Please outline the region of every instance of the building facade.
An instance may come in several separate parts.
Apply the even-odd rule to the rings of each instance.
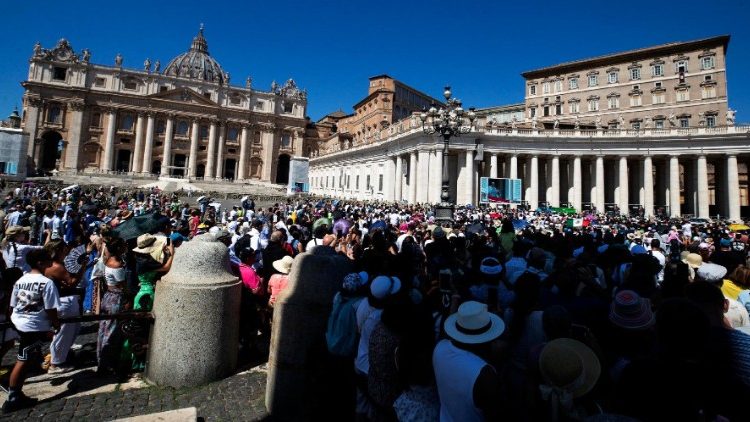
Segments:
[[[22,125],[30,140],[28,150],[29,171],[57,169],[62,172],[122,173],[210,180],[244,180],[253,179],[286,184],[290,157],[306,155],[310,150],[305,139],[307,94],[290,79],[283,85],[273,83],[269,92],[255,88],[249,76],[242,86],[231,85],[229,75],[211,55],[201,26],[188,51],[177,56],[162,67],[161,62],[147,59],[139,69],[125,67],[123,57],[117,54],[112,65],[94,64],[87,48],[77,54],[66,40],[60,40],[53,49],[45,49],[37,43],[30,59],[28,79],[22,83],[24,89]]]
[[[726,54],[730,36],[719,36],[688,42],[678,42],[560,64],[523,73],[525,88],[526,121],[549,128],[560,127],[612,128],[625,129],[686,127],[713,127],[727,124]]]
[[[682,53],[688,58],[687,76],[665,70],[662,88],[673,94],[681,89],[681,78],[692,90],[713,75],[718,98],[693,98],[689,101],[617,111],[617,127],[609,125],[613,111],[581,112],[577,122],[567,113],[551,116],[530,116],[530,110],[545,103],[540,95],[526,98],[526,107],[515,105],[480,110],[471,132],[451,140],[447,162],[451,201],[458,204],[477,204],[479,177],[518,178],[522,180],[524,202],[532,209],[544,204],[555,207],[566,205],[578,209],[638,211],[648,216],[659,214],[672,216],[727,217],[734,220],[750,216],[748,169],[750,162],[750,126],[735,126],[733,113],[728,113],[724,64],[725,43],[718,37]],[[345,143],[334,136],[320,143],[318,155],[310,159],[310,190],[319,195],[416,203],[436,203],[440,201],[443,166],[442,139],[424,133],[420,119],[413,114],[384,127],[360,144]],[[658,57],[672,65],[681,61],[666,54],[675,44],[649,58],[638,59],[644,73]],[[693,67],[703,53],[714,58],[713,69],[700,70]],[[550,74],[569,76],[589,72],[580,70],[561,71],[558,66]],[[576,93],[558,92],[566,107]],[[542,73],[527,73],[527,81],[544,81]],[[677,116],[690,115],[689,124],[683,125]],[[642,125],[622,124],[623,119],[635,123],[642,119]],[[606,72],[615,62],[600,65]],[[657,116],[664,116],[664,123],[657,125]],[[626,92],[633,90],[633,83],[627,82]],[[628,67],[634,63],[634,58],[628,55]],[[669,118],[674,109],[676,123]],[[642,76],[654,84],[651,76]],[[646,90],[643,81],[639,90]]]

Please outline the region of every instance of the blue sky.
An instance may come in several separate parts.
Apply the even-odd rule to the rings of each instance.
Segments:
[[[243,84],[247,75],[252,75],[256,87],[269,89],[272,79],[281,82],[291,77],[309,92],[308,115],[315,119],[340,108],[349,113],[352,105],[367,94],[367,77],[385,73],[436,97],[447,82],[466,106],[486,107],[523,101],[523,71],[567,61],[673,41],[689,40],[721,34],[731,34],[728,56],[729,105],[738,111],[738,121],[750,122],[750,83],[743,78],[750,66],[750,2],[735,0],[660,2],[514,1],[389,1],[258,1],[236,2],[131,0],[124,2],[74,1],[66,2],[42,0],[37,2],[13,1],[2,5],[4,18],[0,36],[6,46],[0,65],[0,116],[5,116],[20,102],[23,91],[19,83],[25,79],[34,42],[40,41],[45,48],[51,48],[59,38],[68,38],[76,52],[89,47],[94,63],[111,64],[118,52],[124,56],[124,66],[140,68],[147,57],[165,64],[173,57],[187,49],[200,24],[204,23],[210,52],[230,74],[234,84]]]

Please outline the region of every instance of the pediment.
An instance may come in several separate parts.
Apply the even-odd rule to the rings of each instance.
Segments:
[[[187,103],[216,106],[217,103],[199,94],[191,89],[184,87],[169,90],[151,95],[150,98]]]

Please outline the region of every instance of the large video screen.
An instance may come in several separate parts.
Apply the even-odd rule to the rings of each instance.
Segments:
[[[512,203],[516,204],[521,202],[522,180],[520,179],[498,178],[480,177],[480,193],[479,198],[481,203]]]

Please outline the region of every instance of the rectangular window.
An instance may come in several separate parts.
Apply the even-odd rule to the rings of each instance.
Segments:
[[[355,190],[359,190],[359,183],[360,177],[358,174],[355,179]]]
[[[284,102],[283,107],[284,114],[285,113],[292,113],[293,111],[294,103],[290,102]]]
[[[285,133],[286,134],[282,134],[281,139],[281,148],[286,149],[290,148],[291,146],[291,137],[290,135]]]
[[[169,88],[166,86],[160,86],[159,88],[159,92],[166,92]]]
[[[705,99],[715,98],[716,96],[716,90],[714,86],[707,86],[702,88],[702,98]]]
[[[261,132],[259,131],[255,131],[257,132],[254,132],[253,142],[256,144],[260,144],[261,142]]]
[[[588,111],[598,111],[599,109],[599,101],[597,100],[589,100],[588,103]]]
[[[665,102],[665,94],[661,93],[662,94],[653,94],[652,97],[652,103],[655,104],[664,104]]]
[[[368,191],[371,187],[371,175],[368,174],[366,180],[366,188]]]
[[[137,83],[133,80],[127,80],[123,81],[123,88],[127,90],[136,90],[137,88]]]
[[[652,76],[656,77],[660,77],[664,75],[664,71],[663,66],[664,65],[658,64],[652,66]]]
[[[630,106],[633,107],[641,106],[642,104],[642,97],[639,95],[632,95],[630,98]]]
[[[618,76],[616,72],[610,72],[608,75],[608,81],[610,84],[617,83],[618,79]]]
[[[529,95],[536,95],[536,87],[537,86],[533,85],[529,87]]]
[[[712,56],[706,56],[708,57],[704,57],[701,59],[702,69],[706,70],[714,68],[715,64],[714,57]]]
[[[634,68],[630,69],[630,76],[631,80],[639,80],[641,77],[641,69],[636,67],[637,68]]]
[[[532,118],[536,116],[536,108],[530,108],[529,110],[530,114],[530,118]]]
[[[573,90],[574,89],[578,89],[578,79],[576,78],[573,78],[569,79],[569,89]]]
[[[557,80],[556,82],[555,80],[555,92],[558,93],[562,91],[562,82],[561,80]]]
[[[608,99],[608,103],[609,109],[615,109],[619,108],[619,98],[615,97],[611,97]]]
[[[639,130],[641,126],[640,122],[633,122],[631,125],[632,129],[637,130]]]
[[[677,91],[677,99],[675,99],[679,102],[682,101],[688,101],[689,99],[689,90],[686,89],[684,90]]]
[[[264,109],[264,101],[257,101],[254,108],[257,111],[263,111]]]
[[[659,89],[663,87],[662,82],[655,82],[654,84],[654,88]]]
[[[679,119],[679,123],[681,128],[688,128],[689,126],[689,118],[685,117],[683,117]]]
[[[67,69],[63,67],[54,67],[53,70],[53,80],[61,81],[65,81],[66,79],[67,73]]]
[[[543,88],[543,94],[549,94],[550,90],[550,86],[549,82],[544,82],[542,86]]]
[[[229,127],[227,131],[227,140],[237,142],[239,133],[238,128],[234,127]]]
[[[598,80],[597,75],[590,75],[588,78],[588,86],[591,87],[597,86],[598,82]]]
[[[383,191],[384,177],[381,173],[379,176],[378,189],[378,191],[381,192]]]
[[[557,115],[562,115],[562,104],[556,104],[555,109],[556,116]]]
[[[579,103],[577,102],[572,102],[569,107],[570,111],[570,113],[579,113]]]
[[[654,120],[655,129],[663,129],[664,127],[664,119],[658,119]]]
[[[157,120],[156,125],[156,133],[159,134],[164,134],[166,130],[165,125],[166,124],[164,120]]]
[[[706,126],[709,127],[715,127],[716,125],[716,117],[714,116],[706,116]]]
[[[208,126],[202,125],[200,127],[200,139],[207,139],[209,135],[209,130]]]
[[[676,72],[678,73],[682,73],[687,72],[687,61],[683,60],[676,62],[675,67]]]
[[[90,127],[95,128],[101,128],[101,115],[99,112],[95,112],[91,114]]]
[[[99,77],[98,76],[95,80],[95,86],[98,87],[104,87],[106,83],[106,82],[105,78]]]
[[[549,116],[549,106],[544,106],[543,109],[543,116]]]

